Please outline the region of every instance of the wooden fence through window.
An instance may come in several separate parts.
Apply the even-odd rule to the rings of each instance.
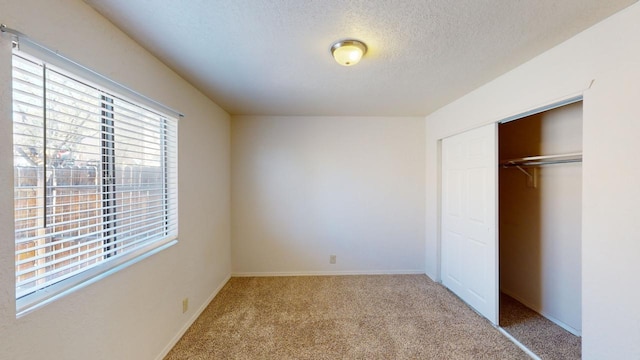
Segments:
[[[97,264],[104,259],[105,245],[103,241],[105,221],[99,168],[95,166],[77,167],[48,167],[45,175],[43,167],[29,166],[15,166],[14,171],[14,196],[16,247],[16,281],[26,289],[45,283],[53,279],[68,276],[81,269]],[[164,191],[157,184],[162,182],[163,173],[161,167],[129,166],[116,167],[116,213],[127,214],[117,224],[117,230],[133,242],[138,232],[140,237],[163,231],[162,227],[156,226],[149,220],[149,230],[128,230],[150,219],[164,206]]]

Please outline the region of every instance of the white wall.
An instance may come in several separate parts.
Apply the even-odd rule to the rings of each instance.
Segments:
[[[400,273],[411,272],[424,273],[424,118],[364,117],[234,117],[232,121],[232,254],[233,272],[238,275],[261,274]],[[337,256],[336,265],[328,264],[331,253]]]
[[[10,108],[10,39],[3,35],[0,44],[0,127],[0,214],[0,359],[153,359],[161,355],[197,312],[225,282],[230,274],[229,115],[184,81],[81,1],[67,0],[0,0],[0,22],[18,30],[65,55],[185,114],[179,125],[179,244],[18,319],[15,318],[13,240],[11,119]],[[190,298],[190,310],[182,315],[182,300],[185,296]]]
[[[640,4],[635,4],[558,46],[441,109],[427,117],[426,134],[427,177],[426,200],[427,229],[426,240],[426,272],[434,278],[438,278],[438,139],[471,128],[496,121],[580,93],[584,94],[583,142],[584,158],[583,166],[582,267],[582,316],[583,358],[588,359],[623,359],[640,358],[640,290],[636,287],[640,270],[640,234],[640,214],[638,210],[640,163],[633,160],[640,147],[638,136],[640,132],[640,46]]]
[[[581,334],[581,265],[582,165],[578,163],[569,163],[527,168],[528,173],[536,173],[537,187],[528,186],[527,176],[515,167],[501,168],[499,181],[500,289],[504,292],[576,334]],[[576,153],[582,151],[582,103],[578,102],[499,126],[499,145],[501,161],[525,156]]]

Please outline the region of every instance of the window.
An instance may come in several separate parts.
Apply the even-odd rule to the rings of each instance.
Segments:
[[[16,50],[13,56],[13,105],[15,248],[16,295],[19,313],[37,306],[62,294],[174,243],[177,236],[177,119],[80,78],[75,75]]]

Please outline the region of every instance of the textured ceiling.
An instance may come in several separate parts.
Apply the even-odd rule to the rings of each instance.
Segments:
[[[231,114],[254,115],[426,115],[631,4],[637,0],[300,0],[84,0]],[[360,64],[352,67],[340,67],[330,56],[329,47],[335,40],[354,37],[367,43],[369,51]]]

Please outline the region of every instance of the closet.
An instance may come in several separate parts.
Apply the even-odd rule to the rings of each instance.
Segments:
[[[535,324],[527,325],[527,315],[518,320],[508,319],[509,304],[515,300],[565,330],[576,336],[578,347],[581,330],[581,231],[582,165],[582,102],[580,101],[498,125],[499,165],[499,208],[498,212],[499,240],[500,325],[509,331],[506,322],[518,322],[520,332],[510,334],[527,346],[525,338],[529,335],[535,339],[529,341],[540,342]],[[547,347],[554,345],[546,342]]]

